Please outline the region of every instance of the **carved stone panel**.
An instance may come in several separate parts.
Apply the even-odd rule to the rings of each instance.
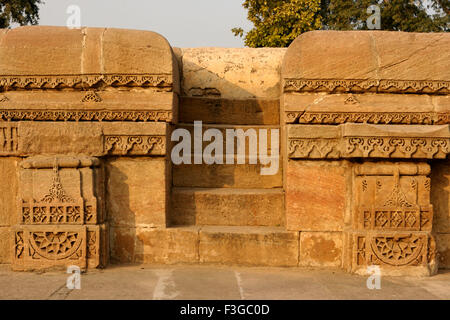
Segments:
[[[54,267],[65,267],[71,265],[75,265],[83,269],[86,268],[87,247],[86,236],[86,227],[82,226],[15,226],[13,229],[13,262],[12,266],[14,270],[27,270],[44,269]]]
[[[22,162],[20,171],[19,212],[21,224],[73,224],[95,224],[101,221],[102,215],[97,205],[102,201],[95,195],[94,176],[94,170],[89,167],[98,165],[98,160],[94,158],[87,158],[79,159],[71,157],[35,157]],[[77,168],[80,166],[88,166],[84,168]]]
[[[425,163],[397,163],[376,162],[356,165],[354,169],[353,186],[353,208],[350,240],[353,244],[347,248],[352,251],[352,270],[357,271],[371,265],[379,265],[385,268],[400,267],[423,267],[429,273],[434,273],[436,264],[434,239],[431,234],[433,219],[433,208],[430,202],[430,166]]]
[[[88,268],[94,268],[105,265],[107,261],[108,244],[107,230],[104,225],[98,225],[105,220],[102,198],[103,171],[99,167],[100,163],[97,158],[87,157],[56,156],[52,157],[40,156],[29,158],[20,163],[19,180],[19,225],[13,226],[13,269],[24,270],[45,269],[75,265],[83,269]]]

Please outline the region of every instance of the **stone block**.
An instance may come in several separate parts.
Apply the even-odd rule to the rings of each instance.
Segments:
[[[202,227],[200,234],[200,240],[199,247],[201,263],[226,264],[256,266],[274,266],[278,267],[291,266],[297,266],[298,262],[299,242],[299,237],[298,232],[288,232],[283,230],[283,228],[259,227]]]
[[[197,225],[201,226],[208,225],[241,226],[284,226],[283,201],[283,193],[282,189],[242,189],[220,188],[215,189],[187,188],[174,188],[172,191],[172,205],[170,215],[171,223],[175,225]]]
[[[450,45],[449,36],[444,33],[435,33],[430,35],[421,33],[374,31],[363,32],[355,31],[344,32],[334,31],[315,31],[302,34],[290,45],[284,59],[282,67],[282,74],[285,92],[385,92],[408,93],[448,93],[450,86],[448,80],[450,76],[448,65],[450,58],[449,50],[442,54],[433,49],[437,45],[444,50]]]
[[[269,98],[278,98],[280,91],[280,69],[282,60],[286,51],[284,48],[262,48],[257,49],[247,48],[242,49],[218,48],[191,48],[182,50],[183,72],[183,94],[187,96],[218,97],[229,99]]]
[[[0,157],[0,176],[3,182],[0,187],[0,227],[7,227],[13,225],[18,222],[17,207],[18,183],[18,179],[17,168],[20,158],[8,157]]]
[[[275,175],[261,175],[261,165],[248,164],[221,165],[216,163],[211,165],[205,164],[198,165],[194,164],[190,164],[173,165],[173,187],[180,187],[213,188],[241,188],[245,189],[254,188],[265,188],[263,189],[280,188],[283,186],[282,177],[282,171],[281,167]]]
[[[0,227],[0,264],[7,264],[11,263],[11,256],[12,256],[11,252],[12,248],[11,237],[11,228],[9,227]]]
[[[179,121],[183,123],[190,123],[200,119],[204,123],[223,124],[246,125],[279,125],[279,100],[251,99],[240,100],[216,98],[186,97],[181,97],[180,117]]]
[[[97,123],[87,123],[81,122],[77,123],[69,122],[30,122],[19,122],[19,153],[27,155],[58,154],[73,155],[82,154],[92,156],[101,156],[103,153],[103,141],[101,124]]]
[[[446,269],[450,269],[450,234],[440,233],[441,234],[436,234],[436,243],[438,255],[438,260],[439,268]]]
[[[341,267],[342,263],[343,247],[342,232],[301,232],[300,234],[300,241],[299,266],[317,267]]]
[[[431,178],[431,202],[433,205],[434,212],[433,229],[435,232],[442,233],[450,233],[450,165],[448,160],[440,160],[432,163]]]
[[[108,159],[106,164],[107,180],[107,198],[106,203],[109,221],[111,226],[118,227],[166,227],[166,218],[168,195],[168,188],[170,183],[169,174],[169,167],[167,161],[163,158],[154,158],[142,157],[140,158],[114,158]]]
[[[286,227],[288,230],[311,231],[341,231],[343,227],[346,207],[346,199],[349,195],[347,180],[351,169],[350,164],[346,162],[328,162],[298,161],[290,160],[287,164],[285,197],[286,205]]]
[[[111,252],[111,261],[117,263],[155,263],[164,264],[187,263],[193,263],[198,262],[198,228],[193,227],[173,228],[161,229],[145,228],[112,227],[110,236]]]
[[[136,231],[136,242],[135,261],[141,263],[157,263],[164,264],[187,263],[198,263],[199,257],[199,243],[198,228],[192,227],[185,227],[181,228],[154,229],[144,228],[138,228]]]

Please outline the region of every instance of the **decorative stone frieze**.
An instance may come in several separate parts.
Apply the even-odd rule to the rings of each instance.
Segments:
[[[444,159],[450,151],[450,133],[448,125],[434,126],[428,126],[412,125],[408,126],[392,125],[344,124],[339,126],[289,125],[287,130],[288,140],[287,150],[289,157],[293,159],[308,158],[322,159],[327,158],[333,159],[342,158],[397,158]]]

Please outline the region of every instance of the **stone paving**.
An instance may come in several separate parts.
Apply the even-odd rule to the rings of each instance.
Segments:
[[[81,275],[81,289],[69,290],[66,286],[67,274],[62,271],[42,273],[20,272],[12,272],[9,265],[0,265],[0,299],[41,299],[52,300],[137,299],[141,300],[176,299],[198,300],[211,299],[217,300],[228,299],[236,300],[257,299],[267,300],[340,299],[450,299],[450,271],[442,270],[436,276],[419,278],[409,277],[382,277],[380,290],[369,290],[366,285],[367,277],[348,274],[341,270],[294,268],[257,268],[183,265],[171,266],[152,265],[148,266],[140,265],[111,266],[102,270],[92,270]]]

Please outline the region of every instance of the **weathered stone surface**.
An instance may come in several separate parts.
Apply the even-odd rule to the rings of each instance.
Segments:
[[[237,164],[231,165],[209,165],[205,164],[199,165],[192,164],[188,165],[183,164],[179,165],[173,165],[173,187],[217,188],[241,188],[245,189],[254,188],[260,188],[267,189],[283,187],[282,174],[281,167],[275,175],[261,175],[261,164],[254,165],[246,163],[241,165]]]
[[[10,227],[2,227],[4,226],[0,227],[0,264],[7,264],[11,263],[11,256],[12,256],[11,252],[12,248],[11,239],[11,231]]]
[[[165,123],[132,123],[114,122],[92,123],[80,122],[56,122],[48,123],[21,121],[18,125],[18,138],[14,137],[18,142],[16,154],[24,155],[57,154],[75,155],[80,154],[96,156],[109,155],[143,155],[162,156],[166,154],[167,150],[167,144],[166,140],[169,132],[169,126]]]
[[[189,97],[182,97],[181,102],[182,108],[180,108],[179,122],[190,123],[200,119],[205,123],[244,125],[279,125],[279,100],[275,99],[271,100],[253,99],[238,100],[232,99]]]
[[[192,227],[184,227],[184,228],[152,229],[137,228],[136,243],[135,261],[143,263],[162,263],[166,264],[183,263],[198,263],[199,258],[198,251],[199,242],[198,239],[198,228]]]
[[[267,99],[278,98],[280,91],[280,72],[281,62],[287,49],[275,48],[253,49],[249,48],[241,49],[211,48],[193,48],[191,49],[182,49],[183,73],[184,78],[182,91],[184,95],[192,97],[200,96],[207,97],[220,97],[226,99],[238,99],[263,98]]]
[[[107,177],[107,209],[109,217],[110,225],[114,227],[166,227],[166,221],[169,179],[167,177],[169,166],[164,158],[118,158],[108,160],[106,165]]]
[[[297,266],[298,262],[299,243],[298,232],[287,232],[280,228],[260,227],[256,228],[244,227],[203,227],[200,232],[200,241],[199,246],[201,263],[235,264],[261,266]]]
[[[3,182],[0,187],[0,227],[8,227],[15,224],[18,220],[17,211],[17,202],[16,198],[18,190],[18,186],[17,165],[20,159],[11,157],[8,158],[0,157],[0,176]],[[0,252],[1,255],[1,249]]]
[[[375,31],[360,32],[356,31],[343,32],[331,31],[314,31],[302,34],[290,45],[283,62],[282,73],[285,91],[323,91],[330,92],[353,91],[404,92],[417,92],[448,93],[450,85],[450,68],[446,67],[450,58],[449,50],[445,50],[450,44],[450,36],[443,33],[430,34]],[[435,50],[436,45],[445,51]]]
[[[327,267],[340,267],[342,263],[343,244],[341,232],[302,232],[300,234],[300,250],[299,265],[302,266]]]
[[[161,263],[165,264],[184,263],[193,263],[198,262],[198,228],[193,227],[173,228],[162,229],[144,228],[112,227],[111,230],[111,261],[117,263]]]
[[[442,233],[450,233],[450,164],[448,159],[432,163],[431,178],[431,202],[433,205],[434,213],[433,228],[435,232]]]
[[[212,188],[208,189],[196,188],[173,188],[172,192],[171,223],[175,225],[215,225],[238,226],[280,226],[284,225],[284,217],[283,213],[284,205],[282,189],[252,189]]]
[[[166,39],[154,32],[105,28],[91,28],[71,29],[64,27],[28,26],[13,29],[2,34],[0,50],[0,74],[4,76],[9,75],[36,75],[36,79],[46,74],[49,78],[53,75],[63,78],[70,75],[117,75],[117,81],[124,75],[146,75],[159,76],[165,79],[168,85],[174,83],[174,88],[178,87],[177,79],[178,67],[171,48]],[[129,82],[137,79],[123,80]],[[171,75],[175,75],[174,80]]]
[[[59,154],[74,155],[82,153],[86,155],[99,156],[103,154],[103,144],[101,124],[95,123],[72,123],[68,122],[62,123],[19,122],[19,129],[20,134],[18,150],[20,154],[29,155],[52,154]]]
[[[436,234],[436,240],[437,250],[439,257],[438,264],[439,262],[439,268],[448,269],[450,269],[450,234],[446,234],[442,233],[440,234]]]
[[[351,171],[351,167],[349,163],[343,162],[328,162],[296,161],[290,160],[287,165],[286,182],[286,228],[289,230],[312,231],[341,231],[343,227],[346,204],[346,198],[348,195],[348,186],[347,181]]]

